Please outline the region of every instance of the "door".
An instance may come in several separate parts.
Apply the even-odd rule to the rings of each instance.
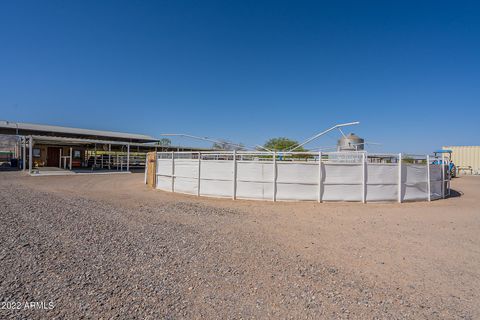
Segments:
[[[47,166],[52,167],[57,167],[59,166],[60,158],[60,147],[48,147],[47,152]]]

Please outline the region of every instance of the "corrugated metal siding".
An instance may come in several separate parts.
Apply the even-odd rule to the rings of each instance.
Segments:
[[[452,150],[452,160],[457,167],[472,167],[474,174],[480,174],[480,146],[444,146],[443,149],[447,149]]]

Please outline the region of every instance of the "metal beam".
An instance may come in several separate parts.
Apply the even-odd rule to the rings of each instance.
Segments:
[[[181,134],[176,134],[166,133],[164,134],[160,134],[160,136],[173,136],[184,137],[198,140],[207,141],[220,144],[226,144],[232,146],[234,146],[240,148],[250,149],[255,150],[257,146],[264,149],[266,148],[257,145],[256,147],[253,148],[242,145],[228,141],[225,140],[225,141],[214,139],[207,137],[194,136],[194,135],[179,133]],[[266,150],[271,151],[267,149],[266,149]]]
[[[323,135],[335,129],[347,126],[355,125],[361,123],[357,121],[354,122],[346,123],[342,124],[338,124],[332,127],[313,136],[309,138],[300,144],[298,144],[287,150],[287,152],[290,152],[295,150],[307,144],[308,143],[317,139]]]

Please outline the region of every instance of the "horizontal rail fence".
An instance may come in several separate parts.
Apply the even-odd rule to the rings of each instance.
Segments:
[[[127,170],[127,162],[130,169],[145,169],[146,158],[147,154],[145,153],[132,153],[128,156],[126,152],[96,152],[91,150],[86,153],[87,162],[87,166],[93,169],[105,169],[112,170],[123,171]]]
[[[430,200],[442,198],[449,194],[450,182],[448,163],[445,159],[423,156],[395,154],[372,154],[365,152],[330,152],[326,153],[296,152],[259,152],[226,151],[222,152],[158,152],[156,163],[156,189],[202,196],[225,197],[236,199],[246,199],[298,201],[302,200],[319,201],[357,201],[361,202],[380,201],[409,201]]]

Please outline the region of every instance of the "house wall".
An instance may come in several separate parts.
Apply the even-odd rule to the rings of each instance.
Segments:
[[[62,148],[62,156],[66,156],[70,154],[70,146],[53,145],[35,144],[33,147],[33,161],[36,167],[43,167],[47,166],[48,156],[48,147],[58,148]],[[75,151],[80,151],[80,157],[74,158],[73,157],[72,164],[73,167],[81,167],[85,160],[85,152],[86,148],[79,146],[72,146],[72,154],[75,154]],[[35,156],[35,149],[40,149],[40,153],[39,157]],[[54,166],[59,166],[58,162]],[[68,167],[68,161],[67,164]]]

